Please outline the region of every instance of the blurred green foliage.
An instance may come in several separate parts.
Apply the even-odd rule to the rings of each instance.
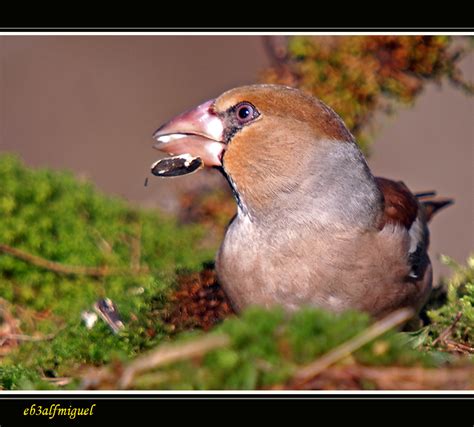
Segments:
[[[441,307],[428,311],[428,315],[432,323],[429,327],[432,339],[438,338],[446,329],[451,327],[455,321],[456,317],[460,316],[448,337],[448,338],[456,343],[463,343],[474,348],[474,255],[470,255],[464,267],[448,257],[443,257],[443,261],[452,267],[454,273],[447,285],[447,301]],[[439,345],[443,346],[442,341]]]
[[[266,310],[255,307],[247,310],[238,318],[228,318],[211,333],[225,332],[231,339],[231,344],[227,347],[211,351],[204,356],[200,362],[192,361],[179,362],[159,370],[159,375],[150,372],[136,379],[135,386],[139,388],[174,389],[256,389],[287,383],[299,366],[308,363],[363,331],[370,324],[369,317],[362,313],[348,311],[339,315],[316,309],[304,308],[289,317],[280,309]],[[410,346],[406,335],[391,331],[357,351],[351,357],[351,363],[357,362],[369,365],[428,366],[435,366],[437,362],[429,353],[420,352]]]
[[[114,357],[131,357],[140,351],[157,343],[167,334],[166,329],[150,309],[151,305],[158,307],[165,301],[175,281],[176,270],[198,270],[203,262],[214,257],[214,248],[203,248],[200,244],[205,230],[196,225],[182,225],[158,212],[133,208],[120,199],[101,194],[91,183],[79,181],[69,172],[55,172],[45,169],[33,170],[23,165],[16,156],[0,155],[0,243],[5,244],[62,264],[130,268],[130,273],[106,276],[99,278],[58,274],[0,253],[0,298],[8,301],[15,311],[11,314],[21,321],[20,328],[23,334],[56,334],[52,341],[24,342],[1,362],[0,379],[5,378],[6,366],[16,365],[28,367],[36,371],[34,376],[49,371],[57,375],[68,375],[73,368],[87,363],[96,364],[107,363]],[[81,311],[91,310],[93,302],[107,296],[117,304],[127,326],[120,336],[116,335],[101,321],[89,332],[81,322]],[[133,249],[132,238],[139,242],[141,267],[149,267],[150,273],[135,274],[130,265]],[[23,370],[9,370],[16,379]]]
[[[459,43],[461,39],[447,36],[400,36],[293,36],[289,37],[286,48],[272,51],[274,65],[263,73],[263,80],[270,83],[278,83],[300,88],[311,93],[332,107],[343,119],[356,138],[363,151],[368,152],[372,141],[371,126],[375,112],[391,113],[397,103],[412,105],[426,84],[431,81],[438,83],[444,78],[448,79],[457,87],[469,94],[474,93],[472,84],[463,80],[459,66],[459,60],[473,48],[467,43]],[[456,38],[458,42],[454,47]]]
[[[34,370],[25,368],[19,364],[17,365],[0,365],[0,389],[13,390],[49,389],[51,388],[47,382],[43,382],[39,373]]]

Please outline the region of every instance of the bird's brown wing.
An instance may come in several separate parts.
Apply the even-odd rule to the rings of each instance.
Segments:
[[[376,181],[384,199],[384,209],[380,224],[380,230],[387,224],[399,225],[406,229],[410,238],[410,247],[408,255],[408,262],[410,266],[410,272],[407,278],[413,280],[417,281],[423,278],[429,263],[429,259],[426,252],[429,242],[429,236],[424,213],[421,209],[417,198],[407,187],[402,181],[397,182],[383,178],[377,177]]]
[[[413,194],[402,181],[395,181],[380,177],[376,177],[375,180],[384,198],[384,210],[380,225],[381,229],[388,223],[404,225],[403,226],[409,230],[419,214],[420,206],[423,212],[425,221],[429,222],[438,211],[454,203],[454,200],[449,198],[436,198],[436,191],[421,192]]]
[[[384,211],[379,225],[381,229],[388,223],[396,224],[404,226],[406,229],[410,229],[417,217],[419,212],[419,204],[417,199],[410,191],[404,183],[400,181],[396,182],[385,178],[377,177],[375,179],[384,199]]]
[[[436,193],[432,191],[413,194],[403,182],[399,181],[398,182],[379,177],[376,177],[376,182],[384,198],[384,210],[379,225],[381,230],[387,224],[392,224],[404,226],[410,235],[410,250],[408,259],[411,267],[410,277],[416,280],[422,278],[428,265],[429,261],[426,253],[429,243],[429,233],[426,224],[438,210],[453,203],[453,199],[433,199]]]

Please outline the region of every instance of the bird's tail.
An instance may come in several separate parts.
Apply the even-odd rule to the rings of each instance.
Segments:
[[[426,216],[426,220],[429,222],[436,213],[440,210],[454,203],[454,199],[446,198],[436,198],[436,191],[429,191],[423,192],[415,193],[415,196],[423,207]]]

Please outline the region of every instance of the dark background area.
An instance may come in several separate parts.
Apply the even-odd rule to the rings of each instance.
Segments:
[[[214,185],[222,182],[221,176],[211,171],[171,180],[151,179],[147,188],[143,184],[151,163],[160,156],[151,148],[153,131],[168,118],[232,87],[257,81],[259,73],[268,63],[261,37],[247,36],[0,36],[0,150],[18,153],[28,165],[72,169],[76,174],[93,180],[101,189],[147,206],[158,206],[170,212],[178,208],[177,195],[197,185]],[[380,117],[376,122],[376,137],[369,163],[375,174],[402,180],[414,191],[437,189],[440,195],[456,198],[456,205],[438,216],[431,225],[432,239],[431,253],[437,275],[449,272],[436,261],[439,254],[450,255],[462,263],[474,246],[474,100],[445,84],[441,88],[431,83],[412,109],[400,107],[395,117]],[[474,80],[474,58],[471,54],[461,64],[467,80]]]

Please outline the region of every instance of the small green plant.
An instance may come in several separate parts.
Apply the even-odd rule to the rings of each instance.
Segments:
[[[474,254],[468,258],[466,266],[463,266],[448,257],[443,257],[443,261],[454,269],[454,273],[447,285],[447,302],[439,308],[428,311],[428,315],[432,323],[429,328],[433,339],[438,339],[439,344],[461,352],[466,345],[465,350],[471,348],[474,354]]]

